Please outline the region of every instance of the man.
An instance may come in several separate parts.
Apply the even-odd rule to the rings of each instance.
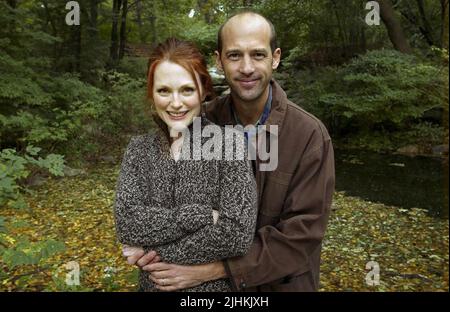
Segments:
[[[128,258],[129,263],[135,263],[148,271],[161,290],[173,291],[194,286],[206,281],[222,278],[229,278],[235,291],[316,291],[319,287],[319,278],[321,243],[326,229],[334,187],[334,158],[331,140],[326,129],[320,121],[288,100],[284,91],[272,78],[272,71],[278,67],[282,51],[276,47],[276,37],[273,25],[261,15],[251,12],[244,12],[233,16],[219,30],[216,60],[218,68],[222,69],[231,90],[230,94],[206,105],[204,111],[208,119],[220,125],[266,125],[266,129],[257,135],[276,136],[278,147],[278,165],[274,171],[261,171],[261,160],[254,161],[254,170],[258,188],[259,208],[256,233],[251,249],[245,256],[232,258],[204,265],[186,266],[163,263],[153,251],[145,255],[142,250]],[[270,125],[279,127],[277,133],[272,133],[268,130]]]

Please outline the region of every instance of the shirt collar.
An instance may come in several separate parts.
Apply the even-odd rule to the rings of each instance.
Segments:
[[[269,93],[268,98],[265,104],[263,112],[260,116],[258,120],[254,125],[256,127],[259,125],[264,125],[270,113],[271,108],[272,104],[272,87],[270,83],[269,85]],[[234,104],[233,104],[231,105],[230,105],[234,119],[234,120],[236,124],[244,126],[239,119],[234,108]]]

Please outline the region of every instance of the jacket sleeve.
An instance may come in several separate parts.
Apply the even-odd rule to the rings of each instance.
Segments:
[[[149,174],[145,161],[146,158],[143,152],[143,148],[146,142],[139,137],[135,137],[131,139],[123,158],[118,180],[114,207],[116,231],[118,239],[121,243],[136,246],[152,246],[166,243],[180,238],[188,233],[192,232],[205,225],[213,223],[212,211],[213,207],[197,204],[189,205],[185,205],[178,207],[165,207],[161,204],[154,201],[149,195],[149,183],[147,183]]]
[[[304,272],[311,270],[309,259],[311,254],[320,248],[328,220],[334,187],[334,155],[331,140],[323,127],[312,136],[308,150],[302,157],[293,175],[280,218],[277,224],[264,226],[257,231],[252,245],[249,252],[242,257],[231,258],[224,261],[225,268],[235,290],[262,285],[275,281],[295,273]]]
[[[181,239],[162,246],[157,246],[156,250],[164,261],[172,263],[185,264],[205,263],[245,254],[250,247],[253,240],[256,222],[257,206],[257,196],[256,185],[249,160],[220,161],[220,183],[219,206],[214,208],[219,210],[219,217],[216,224],[209,224],[186,236]]]

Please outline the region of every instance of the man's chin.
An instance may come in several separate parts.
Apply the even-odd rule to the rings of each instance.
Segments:
[[[256,100],[260,97],[262,93],[259,93],[255,91],[253,92],[241,92],[237,93],[238,99],[239,97],[242,101],[251,102]]]

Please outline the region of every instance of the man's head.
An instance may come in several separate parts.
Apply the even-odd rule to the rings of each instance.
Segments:
[[[237,15],[241,15],[245,14],[254,15],[261,17],[267,22],[270,28],[270,44],[271,52],[273,53],[276,49],[278,46],[276,33],[275,28],[273,24],[270,20],[259,14],[251,11],[242,11],[242,12],[235,14],[228,18],[228,21],[232,18]],[[222,32],[223,28],[227,23],[226,21],[219,29],[217,37],[217,51],[222,52],[223,43],[222,42]]]
[[[244,12],[235,15],[226,21],[224,25],[220,28],[218,45],[220,50],[216,51],[216,60],[217,66],[223,70],[227,81],[230,86],[232,95],[234,99],[242,103],[260,103],[266,101],[268,94],[268,86],[272,75],[272,71],[278,67],[281,55],[281,50],[275,46],[275,31],[272,24],[265,18],[259,14],[251,12]]]

